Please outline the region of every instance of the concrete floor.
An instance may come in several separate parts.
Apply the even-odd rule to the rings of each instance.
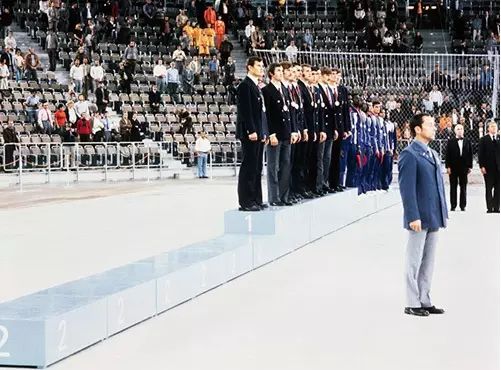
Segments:
[[[436,305],[446,309],[446,315],[426,318],[411,317],[403,314],[404,299],[403,268],[405,233],[401,228],[401,207],[397,206],[353,224],[296,252],[128,330],[52,366],[53,370],[128,369],[248,369],[437,370],[499,369],[499,215],[485,214],[482,187],[470,187],[467,213],[452,212],[449,228],[442,232],[436,263],[432,295]],[[0,258],[0,278],[3,282],[0,297],[2,301],[81,277],[222,233],[223,210],[235,207],[236,199],[234,179],[209,181],[168,181],[150,184],[84,185],[69,187],[36,187],[23,194],[13,191],[0,191],[0,204],[10,204],[0,210],[0,231],[3,252]]]

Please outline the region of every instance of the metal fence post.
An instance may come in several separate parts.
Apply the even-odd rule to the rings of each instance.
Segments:
[[[17,146],[19,145],[18,153],[19,159],[19,190],[22,191],[23,191],[23,164],[21,148],[21,144],[15,144],[15,146]]]
[[[51,177],[51,152],[50,143],[46,143],[47,149],[47,154],[48,152],[47,158],[48,164],[47,179],[47,183],[50,183]]]

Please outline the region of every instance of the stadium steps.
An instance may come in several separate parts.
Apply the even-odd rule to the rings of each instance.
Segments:
[[[438,53],[441,54],[450,53],[451,44],[452,42],[450,34],[445,30],[420,30],[423,37],[423,53],[427,53],[434,54]]]
[[[237,37],[235,37],[231,31],[228,35],[230,40],[234,47],[232,54],[231,54],[235,61],[236,67],[235,78],[244,78],[246,75],[246,64],[247,56],[244,49],[240,43]]]

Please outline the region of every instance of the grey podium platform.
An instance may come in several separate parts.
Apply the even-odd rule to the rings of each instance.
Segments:
[[[258,213],[229,211],[224,214],[225,233],[219,237],[125,265],[102,273],[54,287],[4,303],[0,305],[0,365],[17,366],[45,367],[124,330],[293,251],[313,241],[361,219],[400,202],[398,192],[379,193],[362,199],[357,197],[356,189],[299,204],[293,207],[271,208]]]

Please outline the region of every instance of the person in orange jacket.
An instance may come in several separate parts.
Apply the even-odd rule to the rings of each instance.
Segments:
[[[213,8],[212,5],[209,5],[207,9],[204,12],[204,18],[207,27],[210,25],[214,26],[216,22],[217,18],[216,12]]]
[[[218,18],[218,19],[215,24],[216,43],[216,47],[219,51],[225,32],[225,24],[220,15]]]
[[[209,55],[210,47],[210,36],[204,31],[207,29],[204,29],[201,36],[199,45],[199,55],[202,56],[207,56]]]
[[[187,34],[190,39],[193,39],[193,35],[194,29],[190,24],[189,22],[184,26],[183,31]]]
[[[200,47],[202,35],[202,30],[199,25],[194,22],[193,27],[193,43],[195,47],[196,48]]]
[[[208,27],[204,29],[204,33],[208,36],[209,40],[209,48],[214,48],[215,46],[215,38],[216,34],[213,28],[209,25]]]

